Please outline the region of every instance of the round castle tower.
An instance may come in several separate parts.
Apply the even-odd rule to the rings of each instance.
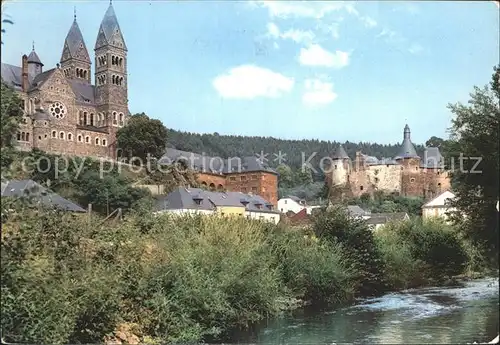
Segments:
[[[328,184],[330,187],[335,186],[339,186],[346,185],[348,182],[349,175],[351,171],[351,160],[344,149],[340,144],[339,146],[331,157],[332,163],[329,169],[326,173]]]

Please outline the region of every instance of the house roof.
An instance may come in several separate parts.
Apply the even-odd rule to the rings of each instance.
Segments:
[[[347,207],[348,213],[352,216],[364,216],[370,214],[359,206],[357,205],[348,205]]]
[[[2,197],[13,197],[17,198],[27,196],[32,196],[38,198],[43,205],[50,206],[67,211],[80,212],[86,212],[86,210],[74,203],[66,199],[55,193],[48,190],[39,184],[32,180],[11,180],[2,183],[1,194]]]
[[[424,156],[421,162],[421,167],[424,168],[430,168],[428,169],[437,168],[435,169],[440,168],[440,169],[444,168],[444,158],[437,147],[427,147],[424,153]]]
[[[17,90],[20,90],[22,86],[22,71],[21,67],[1,62],[1,78],[8,86],[12,87]],[[28,75],[28,82],[31,84],[34,78],[33,75]]]
[[[197,188],[189,188],[179,187],[167,195],[157,197],[155,208],[158,211],[165,210],[184,209],[213,210],[217,207],[223,206],[236,207],[244,207],[247,211],[256,212],[280,213],[272,209],[272,204],[264,199],[260,196],[256,195],[245,194],[240,192],[217,192],[209,191]]]
[[[294,214],[288,218],[292,224],[305,223],[310,221],[311,220],[311,216],[308,214],[306,209],[302,209],[302,210],[295,214]]]
[[[186,163],[189,168],[200,172],[218,174],[224,174],[248,172],[255,172],[262,171],[277,174],[275,170],[269,167],[266,162],[262,162],[257,156],[236,157],[225,159],[218,157],[212,157],[186,151],[178,150],[174,148],[166,147],[164,155],[158,160],[158,164],[169,165],[177,161],[182,161]]]
[[[405,212],[396,212],[392,213],[372,213],[368,219],[366,220],[368,224],[384,224],[390,221],[400,221],[405,219],[408,218],[408,214]]]
[[[436,197],[425,204],[424,203],[423,208],[446,207],[446,201],[455,198],[455,194],[450,191],[445,191]]]

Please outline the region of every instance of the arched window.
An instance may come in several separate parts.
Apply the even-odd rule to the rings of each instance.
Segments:
[[[99,145],[100,144],[100,140],[97,136],[97,138],[95,138],[95,145]]]
[[[94,115],[92,112],[90,115],[90,126],[94,126]]]
[[[124,118],[122,113],[120,113],[119,116],[119,126],[123,126],[124,125],[123,120],[124,122]]]
[[[106,139],[103,139],[102,142],[102,146],[107,146],[107,144]]]
[[[72,139],[72,134],[70,133],[67,134],[67,139],[71,141]]]
[[[82,142],[82,135],[78,135],[77,140],[78,142]]]
[[[80,110],[79,113],[79,125],[83,125],[85,124],[84,119],[83,111]]]
[[[25,141],[26,140],[25,136],[25,132],[21,132],[21,141]]]
[[[60,132],[59,134],[59,138],[64,140],[65,138],[65,133],[64,132]]]
[[[17,132],[17,140],[20,141],[21,139],[21,133],[19,132]]]
[[[88,136],[85,137],[85,142],[88,143],[90,143],[90,137]]]
[[[113,112],[113,125],[117,126],[116,125],[118,124],[118,120],[117,113],[115,112]]]
[[[26,134],[26,141],[30,141],[29,140],[30,133],[28,131]]]
[[[209,186],[209,187],[211,191],[215,191],[216,189],[214,182],[213,184],[212,182]]]
[[[88,124],[87,119],[87,112],[84,112],[83,115],[83,121],[84,125],[87,125]]]
[[[56,138],[57,136],[57,135],[56,131],[52,131],[52,138]]]

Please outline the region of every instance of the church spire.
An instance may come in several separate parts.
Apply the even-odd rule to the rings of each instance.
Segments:
[[[96,50],[105,46],[111,46],[122,49],[126,51],[127,49],[114,9],[111,0],[109,6],[101,22],[95,46],[94,50]]]
[[[61,64],[69,60],[76,60],[88,63],[90,64],[90,58],[84,41],[83,36],[77,22],[76,17],[76,9],[75,7],[74,20],[65,40],[64,45],[63,51],[60,60]]]

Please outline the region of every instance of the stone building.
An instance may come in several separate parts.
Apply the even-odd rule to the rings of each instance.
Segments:
[[[17,145],[22,151],[37,148],[51,153],[116,158],[116,131],[125,124],[129,115],[127,89],[127,48],[112,5],[110,4],[100,25],[94,48],[95,58],[94,85],[91,81],[91,59],[75,16],[63,45],[60,61],[55,68],[43,71],[44,65],[34,49],[28,56],[23,54],[20,67],[1,63],[1,79],[16,91],[21,99],[21,106],[24,111],[22,124],[17,137]]]
[[[331,157],[332,164],[326,173],[326,181],[329,187],[331,199],[341,200],[345,197],[358,197],[365,193],[372,194],[377,191],[405,196],[419,196],[427,199],[433,197],[450,188],[449,172],[445,171],[443,158],[438,148],[430,147],[425,149],[424,158],[418,155],[411,141],[410,129],[407,124],[404,129],[403,138],[399,154],[395,157],[390,159],[379,159],[375,157],[365,155],[361,152],[357,152],[354,163],[340,145]]]
[[[248,193],[260,196],[271,203],[276,207],[278,199],[278,173],[269,167],[265,162],[261,162],[257,157],[253,156],[224,159],[217,157],[211,157],[190,152],[183,151],[172,148],[167,148],[165,153],[158,162],[161,165],[168,165],[179,162],[183,162],[186,166],[197,172],[197,179],[200,184],[213,191],[224,191]]]

